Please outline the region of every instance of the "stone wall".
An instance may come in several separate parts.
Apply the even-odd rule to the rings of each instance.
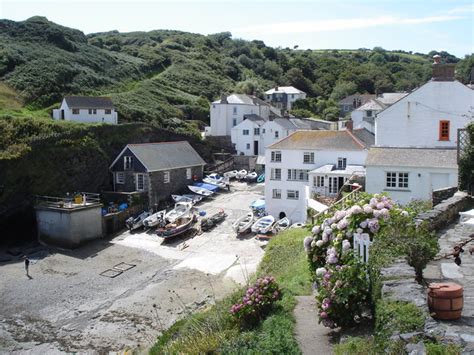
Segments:
[[[252,171],[256,169],[256,166],[257,156],[234,155],[234,169],[239,170],[240,170],[244,169],[248,171]]]
[[[451,197],[458,191],[458,187],[447,187],[445,188],[440,189],[436,190],[433,190],[432,196],[432,200],[433,206],[437,205],[444,200],[445,200]]]
[[[437,230],[450,224],[456,220],[459,216],[459,212],[469,209],[473,204],[473,198],[465,192],[461,192],[457,192],[451,197],[434,206],[433,209],[418,215],[416,221],[418,224],[426,221],[428,222],[428,227],[432,230]]]

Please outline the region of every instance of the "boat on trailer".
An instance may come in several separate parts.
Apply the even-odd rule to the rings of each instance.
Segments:
[[[156,233],[160,237],[164,238],[165,240],[174,237],[181,235],[186,232],[190,230],[193,226],[196,220],[195,215],[190,215],[184,216],[178,218],[173,222],[169,223],[163,227],[157,229]]]

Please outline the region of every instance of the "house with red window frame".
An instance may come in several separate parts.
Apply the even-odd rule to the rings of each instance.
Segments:
[[[378,113],[375,119],[375,145],[369,150],[366,162],[366,190],[371,193],[388,192],[394,199],[403,204],[415,200],[429,200],[432,196],[432,191],[441,188],[458,186],[457,145],[457,131],[473,121],[474,113],[474,90],[454,79],[455,69],[454,64],[442,64],[439,56],[434,56],[432,79],[423,85],[384,110]]]

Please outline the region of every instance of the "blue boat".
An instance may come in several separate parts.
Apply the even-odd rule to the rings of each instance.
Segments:
[[[265,174],[264,173],[260,175],[259,175],[257,179],[257,182],[260,183],[264,182],[265,178]]]
[[[203,188],[209,190],[213,192],[215,192],[219,191],[219,187],[215,185],[199,182],[197,182],[192,185],[195,186]]]
[[[265,200],[263,199],[257,199],[259,200],[255,200],[249,207],[255,210],[260,210],[265,209]]]

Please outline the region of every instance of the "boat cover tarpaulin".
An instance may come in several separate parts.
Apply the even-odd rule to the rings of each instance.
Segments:
[[[192,185],[203,188],[211,191],[216,192],[219,190],[219,187],[215,185],[199,182],[197,182]]]
[[[265,209],[265,200],[263,199],[259,199],[255,201],[250,205],[251,208],[256,209]]]

